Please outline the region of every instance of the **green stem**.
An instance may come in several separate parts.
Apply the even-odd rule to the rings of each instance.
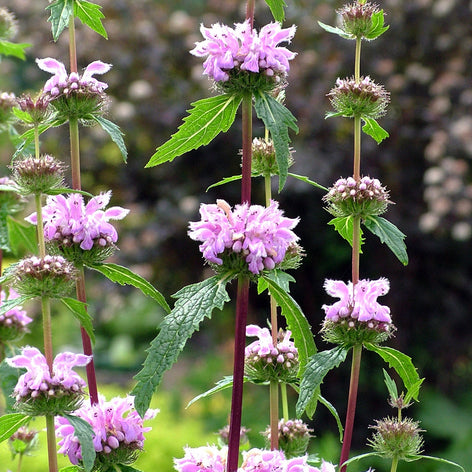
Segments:
[[[21,454],[20,452],[19,456],[17,468],[17,472],[20,472],[21,471],[23,456],[22,452]]]
[[[398,464],[398,457],[396,456],[392,458],[391,472],[396,472]]]
[[[47,442],[48,450],[49,468],[49,472],[58,472],[57,456],[56,441],[55,435],[54,420],[54,415],[46,415],[46,420]]]
[[[281,384],[280,382],[281,395],[282,407],[283,417],[286,421],[287,420],[289,419],[288,400],[287,391],[287,384],[282,382]]]
[[[241,202],[251,204],[251,182],[252,160],[252,94],[245,94],[242,101],[242,172],[241,195]]]
[[[35,125],[34,128],[34,137],[35,153],[35,157],[38,158],[39,158],[40,153],[39,134],[39,130],[38,125]]]
[[[81,190],[81,183],[80,160],[80,155],[79,132],[79,126],[77,118],[70,118],[69,121],[70,143],[71,165],[72,181],[72,185],[73,189],[77,190]]]
[[[360,80],[360,68],[361,48],[362,41],[361,37],[357,37],[356,40],[355,61],[355,80],[357,84]]]
[[[68,29],[69,31],[69,43],[70,65],[70,72],[77,72],[77,50],[76,46],[75,23],[75,16],[71,14],[69,21]]]
[[[353,347],[350,384],[347,410],[342,448],[339,464],[341,465],[348,460],[351,446],[354,421],[356,408],[358,387],[361,361],[362,348],[362,344]],[[346,472],[346,466],[342,466],[340,472]]]
[[[35,194],[35,202],[37,218],[37,235],[39,252],[40,258],[44,258],[46,254],[45,244],[44,231],[44,226],[42,214],[42,209],[41,194]]]
[[[270,383],[270,446],[271,450],[277,450],[279,446],[278,435],[279,409],[279,399],[278,390],[279,382],[276,380],[271,380]]]

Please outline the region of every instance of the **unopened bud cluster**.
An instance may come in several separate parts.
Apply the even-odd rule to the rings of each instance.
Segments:
[[[312,430],[300,419],[281,419],[278,424],[278,440],[279,447],[285,454],[287,458],[302,456],[306,453],[309,441],[311,437]],[[270,443],[270,427],[264,433]]]
[[[33,194],[37,195],[50,192],[48,191],[63,186],[63,177],[65,166],[63,162],[49,155],[44,155],[39,157],[29,156],[23,159],[14,161],[12,168],[12,176],[21,194],[26,195]]]
[[[379,180],[365,176],[357,180],[352,177],[338,179],[323,198],[327,205],[327,209],[334,217],[359,216],[364,219],[369,216],[379,215],[385,212],[388,204],[391,203],[389,199],[389,193]]]
[[[41,258],[34,256],[20,260],[5,276],[7,282],[11,280],[13,286],[19,294],[30,297],[44,297],[59,298],[67,294],[75,282],[77,273],[73,265],[61,256],[47,255]]]
[[[38,125],[48,120],[51,114],[50,102],[50,98],[48,95],[42,94],[35,98],[28,94],[25,94],[17,99],[17,104],[20,109],[28,114],[23,120],[23,124],[28,125]]]
[[[380,11],[377,5],[369,2],[361,1],[357,1],[353,3],[345,5],[336,11],[340,15],[342,23],[341,29],[348,35],[352,36],[354,38],[364,38],[369,39],[373,30],[376,26],[373,22],[373,15]]]
[[[274,144],[271,139],[258,138],[254,138],[252,145],[252,176],[268,176],[279,175],[279,170],[276,158],[276,154]],[[291,153],[288,160],[288,165],[290,166],[294,163]]]
[[[218,431],[219,441],[222,445],[227,445],[229,441],[229,436],[230,426],[226,424],[223,428]],[[249,439],[248,438],[248,434],[251,430],[243,426],[241,426],[240,431],[240,443],[241,445],[247,443]]]
[[[8,444],[13,456],[18,454],[23,455],[29,454],[36,446],[38,442],[38,431],[31,429],[26,426],[21,426],[9,439]]]
[[[421,454],[421,450],[423,445],[423,440],[418,422],[412,420],[408,418],[403,419],[393,418],[385,418],[381,420],[376,420],[376,425],[370,427],[375,431],[373,435],[369,440],[369,445],[377,452],[388,458],[406,459]]]
[[[384,115],[391,96],[382,85],[377,84],[368,76],[359,78],[358,82],[354,77],[343,79],[337,78],[336,85],[327,95],[331,103],[337,114],[348,118],[359,117],[371,119],[376,119]]]
[[[246,329],[246,335],[251,336],[257,336],[259,339],[248,345],[245,350],[245,373],[251,380],[258,381],[264,381],[277,380],[283,382],[290,383],[296,379],[299,365],[298,362],[298,351],[291,340],[290,342],[291,332],[279,330],[276,343],[273,343],[272,336],[269,330],[255,325],[249,325]]]

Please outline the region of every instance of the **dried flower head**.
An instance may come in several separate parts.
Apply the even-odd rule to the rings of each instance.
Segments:
[[[296,27],[282,28],[278,21],[266,25],[258,32],[250,26],[249,19],[243,23],[236,23],[234,29],[222,24],[217,23],[208,28],[201,26],[200,30],[205,40],[197,43],[190,53],[199,57],[206,57],[204,64],[204,74],[209,76],[227,92],[236,92],[252,90],[270,90],[282,83],[289,72],[289,62],[297,55],[284,47],[278,45],[283,42],[290,42],[295,33]]]
[[[388,458],[405,459],[421,454],[423,443],[423,439],[420,433],[424,431],[419,428],[419,423],[408,418],[403,419],[393,418],[385,418],[381,420],[376,420],[376,425],[369,427],[375,430],[372,437],[368,442],[371,447],[377,452]]]
[[[22,308],[22,306],[18,305],[4,313],[0,313],[0,342],[11,341],[20,339],[28,330],[27,325],[33,321]],[[0,293],[0,305],[2,305],[9,300],[13,300],[19,297],[18,293],[11,288],[8,292],[8,297],[3,289]]]
[[[344,79],[337,78],[336,85],[327,95],[333,107],[337,112],[333,114],[329,114],[329,116],[338,115],[350,118],[357,117],[372,119],[376,119],[384,115],[390,99],[390,95],[382,85],[376,84],[369,76],[365,76],[356,81],[353,77]]]
[[[94,405],[84,404],[73,414],[91,424],[93,431],[93,443],[96,453],[96,458],[92,471],[105,471],[114,469],[113,465],[117,464],[126,465],[134,463],[143,447],[145,439],[144,433],[150,431],[151,427],[144,427],[143,422],[155,417],[159,410],[148,410],[142,419],[134,408],[134,397],[128,396],[124,398],[116,397],[109,401],[105,401],[104,397],[100,396],[99,403]],[[75,465],[82,463],[82,449],[80,441],[76,436],[74,428],[66,418],[57,417],[56,422],[56,435],[60,438],[59,445],[61,446],[58,452],[68,456],[71,463]]]
[[[13,178],[18,188],[19,192],[23,195],[28,195],[33,194],[38,195],[46,193],[53,189],[59,188],[64,185],[63,175],[66,168],[64,163],[49,155],[43,155],[39,157],[28,156],[22,159],[15,160],[11,166]]]
[[[267,328],[261,328],[256,325],[248,325],[246,328],[246,336],[258,336],[258,340],[248,345],[245,350],[245,373],[251,380],[264,382],[265,381],[275,380],[287,383],[296,381],[299,366],[298,361],[298,351],[294,344],[290,339],[292,333],[288,329],[286,332],[279,330],[276,344],[274,345],[271,333]]]
[[[27,346],[22,349],[22,354],[6,359],[9,366],[26,369],[26,373],[21,375],[14,390],[17,408],[31,416],[43,416],[48,414],[55,415],[69,413],[77,408],[82,400],[86,384],[83,380],[72,368],[87,365],[90,360],[90,356],[68,352],[61,353],[56,356],[51,370],[44,356],[37,348]]]
[[[223,200],[218,200],[216,204],[202,204],[200,208],[201,221],[189,223],[189,235],[191,239],[202,242],[199,248],[206,260],[214,265],[240,272],[248,272],[256,275],[265,270],[271,270],[284,264],[285,257],[292,259],[297,257],[296,249],[298,238],[291,230],[298,224],[298,219],[290,219],[283,216],[283,212],[279,210],[277,202],[272,201],[269,207],[254,205],[242,204],[238,205],[232,210],[229,204]]]
[[[41,258],[36,256],[32,256],[21,260],[16,264],[9,267],[5,272],[3,280],[12,285],[15,290],[21,295],[29,297],[42,297],[59,298],[68,294],[76,280],[77,272],[74,266],[61,256],[53,255],[47,255]]]
[[[313,431],[300,419],[281,419],[278,424],[278,441],[279,447],[284,453],[287,458],[292,458],[306,455],[307,448]],[[270,445],[271,433],[269,426],[263,434],[267,439]]]
[[[69,119],[71,118],[88,121],[95,115],[102,115],[106,104],[106,96],[103,91],[109,86],[106,83],[99,81],[93,76],[97,74],[104,74],[110,70],[112,64],[107,64],[100,61],[95,61],[89,64],[85,69],[82,76],[75,72],[68,74],[63,63],[52,58],[46,58],[42,59],[36,59],[37,65],[41,69],[54,75],[45,84],[43,88],[43,94],[49,98],[52,104],[59,114],[59,118]]]
[[[347,284],[341,281],[327,279],[323,287],[329,295],[339,298],[339,301],[331,305],[323,305],[322,308],[325,312],[326,316],[323,326],[323,335],[326,340],[337,344],[350,345],[362,344],[364,342],[380,342],[391,336],[395,329],[391,320],[389,307],[381,305],[376,301],[378,297],[386,294],[389,290],[389,282],[385,277],[373,281],[366,279],[360,280],[354,286],[351,281]]]
[[[18,27],[17,21],[13,13],[6,8],[2,7],[0,9],[0,40],[8,40],[14,38],[17,33]]]
[[[70,260],[77,264],[101,262],[112,254],[116,249],[116,243],[118,239],[118,234],[115,228],[109,221],[123,219],[130,211],[117,206],[105,209],[111,198],[111,190],[91,198],[86,205],[83,196],[75,193],[71,194],[66,197],[62,195],[49,196],[43,209],[44,235],[49,248],[53,252],[58,252],[64,255]],[[33,224],[37,224],[37,215],[34,213],[25,219]]]
[[[353,3],[345,5],[336,11],[340,15],[342,24],[341,28],[345,34],[353,38],[373,39],[378,33],[379,25],[376,20],[376,16],[381,12],[383,19],[383,12],[379,9],[378,5],[364,1],[358,0]],[[383,28],[383,23],[379,26]]]
[[[183,458],[178,459],[174,458],[174,469],[178,472],[225,472],[226,468],[227,447],[220,448],[214,445],[194,448],[188,447],[184,448],[185,453]]]
[[[43,93],[34,98],[28,94],[23,95],[17,99],[17,104],[21,111],[25,112],[21,119],[23,124],[29,126],[36,126],[48,120],[51,117],[50,96]]]
[[[389,193],[379,180],[365,176],[357,180],[352,177],[338,179],[323,198],[327,205],[327,211],[336,217],[359,216],[364,219],[370,216],[380,215],[385,212],[388,204],[392,203],[389,199]]]

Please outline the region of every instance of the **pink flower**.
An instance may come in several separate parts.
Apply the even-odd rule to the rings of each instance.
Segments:
[[[179,459],[174,459],[174,469],[179,472],[224,472],[226,467],[227,447],[219,448],[213,445],[214,446],[204,446],[195,448],[185,447],[185,454],[183,458]]]
[[[351,281],[347,285],[342,281],[326,280],[324,285],[325,289],[329,295],[339,298],[340,300],[331,305],[323,305],[322,308],[325,312],[326,318],[336,322],[341,318],[350,317],[362,322],[368,322],[372,320],[384,323],[391,323],[390,311],[389,307],[382,305],[377,302],[377,298],[389,292],[389,282],[385,277],[380,279],[371,281],[367,279],[361,280],[354,286]]]
[[[248,451],[243,451],[243,462],[239,472],[283,472],[286,461],[283,451],[275,450],[266,450],[254,448]]]
[[[269,76],[276,74],[286,76],[289,70],[289,61],[297,55],[284,47],[277,46],[282,42],[290,42],[295,33],[296,26],[283,29],[277,21],[263,27],[259,33],[250,26],[249,19],[243,23],[236,23],[234,29],[217,23],[208,28],[201,26],[200,30],[205,40],[197,43],[194,49],[189,52],[196,56],[207,58],[204,63],[204,73],[217,81],[228,81],[231,69],[238,69],[255,73],[264,73]]]
[[[21,306],[17,306],[3,314],[0,314],[0,326],[2,325],[6,327],[16,327],[20,331],[25,331],[28,324],[32,322],[32,320],[26,313]],[[15,299],[19,297],[18,293],[13,289],[9,288],[8,300],[5,293],[3,290],[0,293],[0,304],[2,304],[6,301]]]

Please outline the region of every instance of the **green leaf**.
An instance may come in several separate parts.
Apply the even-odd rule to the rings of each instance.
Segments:
[[[235,181],[243,179],[241,174],[233,176],[232,176],[224,178],[221,180],[209,186],[206,190],[207,191],[211,189],[212,188],[227,184],[228,183]]]
[[[24,49],[33,45],[27,43],[14,43],[4,40],[0,40],[0,55],[7,56],[13,56],[23,60],[25,60],[25,56]]]
[[[93,327],[92,319],[91,315],[87,312],[87,304],[76,299],[65,297],[61,299],[62,303],[71,311],[82,327],[83,327],[90,338],[92,344],[95,344],[95,337]]]
[[[50,10],[50,16],[48,19],[51,23],[52,34],[54,41],[57,41],[64,28],[68,26],[71,17],[74,13],[74,0],[57,0],[49,5],[45,8]]]
[[[396,226],[384,218],[379,216],[368,216],[363,222],[364,226],[375,235],[379,237],[380,241],[388,246],[402,264],[407,265],[408,263],[408,256],[406,246],[404,242],[406,235],[399,230]]]
[[[333,405],[326,399],[320,394],[318,397],[319,402],[325,406],[330,412],[334,418],[335,418],[338,429],[340,442],[342,442],[343,438],[343,433],[344,429],[341,420],[337,411]],[[307,415],[311,418],[314,415],[312,414]]]
[[[299,374],[303,372],[310,357],[316,352],[316,348],[310,326],[300,307],[292,297],[277,282],[278,273],[263,274],[260,278],[264,280],[270,293],[274,298],[278,306],[281,306],[282,315],[286,318],[288,327],[292,333],[295,345],[298,351],[300,365]]]
[[[344,239],[348,241],[352,248],[353,242],[353,216],[351,215],[346,217],[337,217],[329,221],[328,224],[334,226],[336,230]],[[364,241],[362,229],[360,230],[359,247],[359,253],[362,254],[362,245]]]
[[[20,376],[25,372],[20,369],[10,366],[4,359],[0,364],[0,385],[3,395],[6,407],[5,409],[6,413],[14,411],[15,398],[12,394]],[[11,357],[19,353],[19,349],[17,347],[15,350],[6,354],[6,357]]]
[[[105,132],[107,132],[112,140],[118,147],[123,158],[124,162],[127,162],[127,156],[128,154],[125,143],[123,138],[124,134],[116,124],[109,120],[101,116],[93,115],[90,117],[99,124]]]
[[[259,92],[254,95],[255,102],[254,103],[257,116],[263,121],[266,127],[270,132],[274,145],[279,173],[279,192],[283,189],[288,173],[290,152],[289,147],[290,140],[288,130],[289,128],[298,133],[298,128],[295,118],[287,108],[270,95],[266,93]]]
[[[193,108],[188,111],[189,115],[183,119],[183,123],[175,134],[165,143],[159,147],[146,165],[146,167],[152,167],[170,161],[179,156],[209,143],[221,132],[226,132],[230,127],[234,121],[237,110],[242,100],[241,96],[224,94],[200,100],[191,104]]]
[[[27,124],[31,124],[33,123],[33,119],[30,113],[26,111],[20,109],[16,107],[15,106],[12,110],[13,114],[20,120]]]
[[[24,425],[30,420],[30,416],[20,413],[11,413],[0,417],[0,443],[10,438],[20,427]]]
[[[199,395],[190,400],[185,408],[188,408],[194,403],[203,398],[208,397],[216,393],[227,389],[232,388],[233,382],[233,376],[226,376],[217,382],[214,387]],[[244,377],[244,382],[246,382],[248,378]]]
[[[395,401],[399,398],[398,391],[396,384],[392,378],[389,375],[385,369],[383,369],[384,379],[384,381],[386,385],[391,399]]]
[[[62,188],[57,188],[51,189],[46,192],[44,192],[48,195],[57,195],[62,194],[77,193],[93,199],[94,195],[90,193],[83,190],[72,189],[67,187],[60,187]]]
[[[417,456],[413,456],[403,459],[407,462],[411,462],[423,459],[430,460],[453,466],[454,467],[458,468],[464,472],[465,472],[465,469],[460,465],[452,461],[445,459],[437,457],[424,455],[415,455]]]
[[[331,26],[318,21],[318,24],[326,31],[337,35],[340,36],[345,39],[353,39],[355,38],[351,35],[346,33],[341,29],[337,27],[333,27]]]
[[[11,251],[10,240],[9,236],[7,219],[9,215],[9,207],[8,203],[4,203],[0,205],[0,249],[7,251]]]
[[[369,40],[373,40],[377,38],[382,34],[389,29],[389,26],[384,26],[384,13],[382,9],[380,11],[373,13],[371,19],[372,24],[370,30],[365,34],[365,38]]]
[[[289,172],[288,175],[299,180],[309,184],[311,185],[327,192],[329,191],[329,189],[311,180],[307,177],[306,176],[302,176],[295,174]]]
[[[102,6],[83,0],[75,0],[74,5],[74,15],[79,18],[82,23],[90,27],[94,31],[99,34],[106,39],[108,38],[106,31],[103,25],[101,20],[105,17],[101,10]]]
[[[379,145],[385,138],[389,137],[389,133],[380,126],[375,119],[369,118],[361,117],[365,123],[362,129],[364,133],[372,137]]]
[[[176,361],[178,356],[185,346],[186,342],[198,328],[205,317],[210,318],[212,313],[215,308],[222,310],[225,303],[230,300],[225,287],[230,277],[214,276],[199,283],[185,287],[174,295],[177,300],[173,310],[164,318],[157,336],[152,342],[142,369],[135,377],[137,384],[134,388],[132,393],[135,397],[135,408],[142,417],[149,407],[153,393],[160,383],[163,375]]]
[[[17,220],[11,216],[7,216],[7,224],[10,248],[14,255],[18,255],[22,248],[31,253],[36,254],[38,250],[36,231],[36,226]]]
[[[419,384],[424,380],[419,378],[416,368],[414,366],[410,357],[390,347],[376,345],[369,343],[365,343],[364,345],[367,349],[376,353],[392,368],[394,369],[403,381],[404,385],[407,390],[407,394],[418,402]]]
[[[71,466],[67,466],[60,469],[59,472],[80,472],[84,469],[76,465],[69,465]]]
[[[12,309],[22,304],[31,299],[31,298],[32,297],[23,295],[16,298],[7,300],[3,302],[0,306],[0,316],[3,315]],[[0,279],[0,283],[3,283],[4,278],[3,277]]]
[[[100,264],[89,265],[88,267],[101,273],[114,283],[118,283],[121,285],[131,285],[140,290],[143,294],[152,298],[168,313],[170,312],[170,308],[167,303],[163,295],[151,284],[147,280],[125,267],[116,264],[108,263],[102,263]]]
[[[287,6],[284,0],[265,0],[266,3],[269,7],[273,16],[275,21],[277,21],[281,23],[284,21],[285,17],[284,7],[286,7]]]
[[[63,415],[74,428],[75,434],[80,443],[83,465],[86,472],[90,472],[92,469],[95,461],[96,453],[93,441],[94,432],[91,425],[86,421],[79,417],[72,415]]]
[[[296,413],[299,418],[306,409],[308,405],[312,400],[314,396],[319,396],[319,392],[320,386],[328,372],[343,362],[346,358],[349,349],[342,346],[338,346],[332,349],[319,352],[311,356],[307,365],[301,381],[299,398],[296,407]]]

